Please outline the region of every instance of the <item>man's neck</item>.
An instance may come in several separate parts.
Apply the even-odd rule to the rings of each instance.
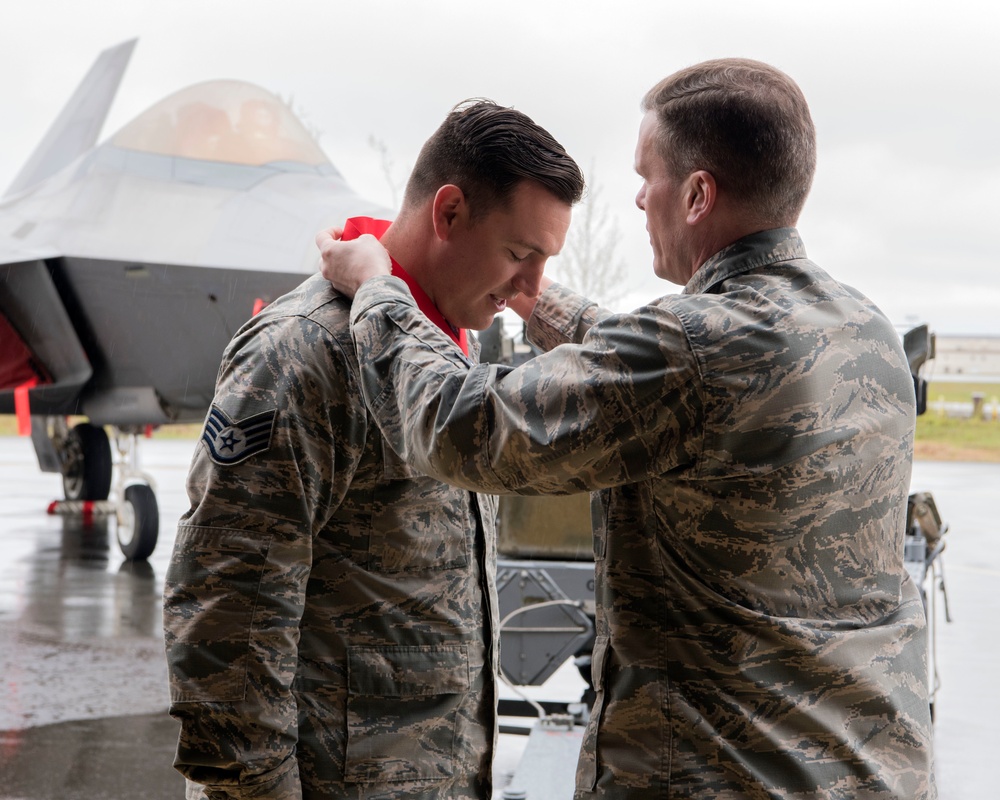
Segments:
[[[690,261],[692,268],[692,276],[706,262],[722,250],[746,236],[776,227],[785,227],[781,225],[768,224],[757,218],[742,211],[738,206],[724,205],[721,200],[717,202],[717,209],[693,243]]]
[[[390,255],[414,280],[432,301],[436,303],[430,278],[430,266],[428,262],[429,243],[424,240],[424,236],[414,226],[410,225],[405,217],[400,217],[389,226],[380,241]]]
[[[434,266],[435,239],[432,231],[430,235],[419,225],[408,224],[406,216],[402,216],[388,227],[379,240],[394,262],[394,271],[400,267],[405,274],[400,275],[409,286],[420,309],[439,327],[450,336],[465,354],[469,353],[468,336],[466,331],[461,330],[444,317],[435,297]]]

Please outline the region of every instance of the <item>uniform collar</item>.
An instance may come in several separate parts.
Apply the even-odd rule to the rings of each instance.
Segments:
[[[416,281],[390,254],[393,275],[403,280],[407,285],[419,309],[457,344],[465,355],[469,356],[469,348],[467,331],[454,326],[445,318],[436,305]],[[357,238],[364,234],[370,234],[379,239],[391,225],[390,221],[373,219],[368,217],[353,217],[345,222],[342,240],[346,241]]]
[[[683,289],[683,294],[696,294],[709,292],[714,286],[736,275],[758,267],[799,258],[806,258],[805,248],[796,229],[791,227],[766,230],[743,237],[712,256],[697,270]]]

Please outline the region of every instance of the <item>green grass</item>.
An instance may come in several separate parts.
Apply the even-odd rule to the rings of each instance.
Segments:
[[[946,402],[962,402],[971,403],[973,394],[977,393],[982,395],[986,403],[990,404],[996,399],[1000,400],[1000,383],[992,383],[978,382],[974,383],[956,382],[931,381],[928,388],[928,402],[932,403],[942,400]]]
[[[917,439],[947,442],[957,447],[979,448],[986,449],[995,448],[1000,452],[1000,422],[991,420],[983,420],[952,418],[940,415],[933,411],[929,411],[917,419]]]
[[[159,427],[153,431],[153,438],[162,439],[197,439],[202,430],[202,423],[167,425]],[[16,436],[18,432],[16,417],[12,415],[6,415],[0,414],[0,436]],[[70,426],[79,421],[84,421],[86,417],[70,417]]]
[[[947,460],[1000,462],[1000,420],[992,415],[1000,413],[1000,383],[974,382],[976,383],[933,381],[928,386],[928,405],[943,401],[948,403],[959,402],[971,405],[974,393],[982,395],[988,419],[964,419],[947,417],[932,407],[917,419],[915,443],[915,458],[919,460]]]

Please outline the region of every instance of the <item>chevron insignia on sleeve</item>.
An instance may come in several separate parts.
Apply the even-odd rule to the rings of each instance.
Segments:
[[[230,465],[242,462],[252,456],[269,448],[276,410],[267,411],[235,423],[223,411],[213,404],[209,413],[202,436],[212,460],[219,465]]]

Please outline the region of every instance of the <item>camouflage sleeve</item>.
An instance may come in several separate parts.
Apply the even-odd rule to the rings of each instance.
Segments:
[[[530,342],[543,351],[548,351],[562,343],[580,343],[593,325],[609,316],[611,312],[600,308],[584,297],[557,283],[553,283],[542,294],[537,301],[533,312],[527,323],[527,336]]]
[[[189,785],[189,793],[213,798],[299,798],[301,794],[296,758],[297,710],[291,687],[296,670],[298,631],[312,559],[312,541],[344,495],[363,448],[366,415],[360,406],[356,370],[330,333],[310,320],[292,316],[261,322],[238,335],[224,357],[212,410],[187,478],[191,507],[180,523],[164,590],[165,641],[169,670],[172,715],[182,722],[175,767],[198,786]]]
[[[514,369],[488,365],[470,366],[416,309],[402,282],[383,277],[364,283],[352,306],[352,329],[361,369],[362,386],[371,414],[394,449],[419,470],[463,488],[494,493],[552,494],[587,491],[641,480],[690,461],[702,435],[697,424],[703,403],[697,365],[680,321],[666,309],[652,305],[630,315],[617,315],[591,328],[580,345],[560,345]]]

